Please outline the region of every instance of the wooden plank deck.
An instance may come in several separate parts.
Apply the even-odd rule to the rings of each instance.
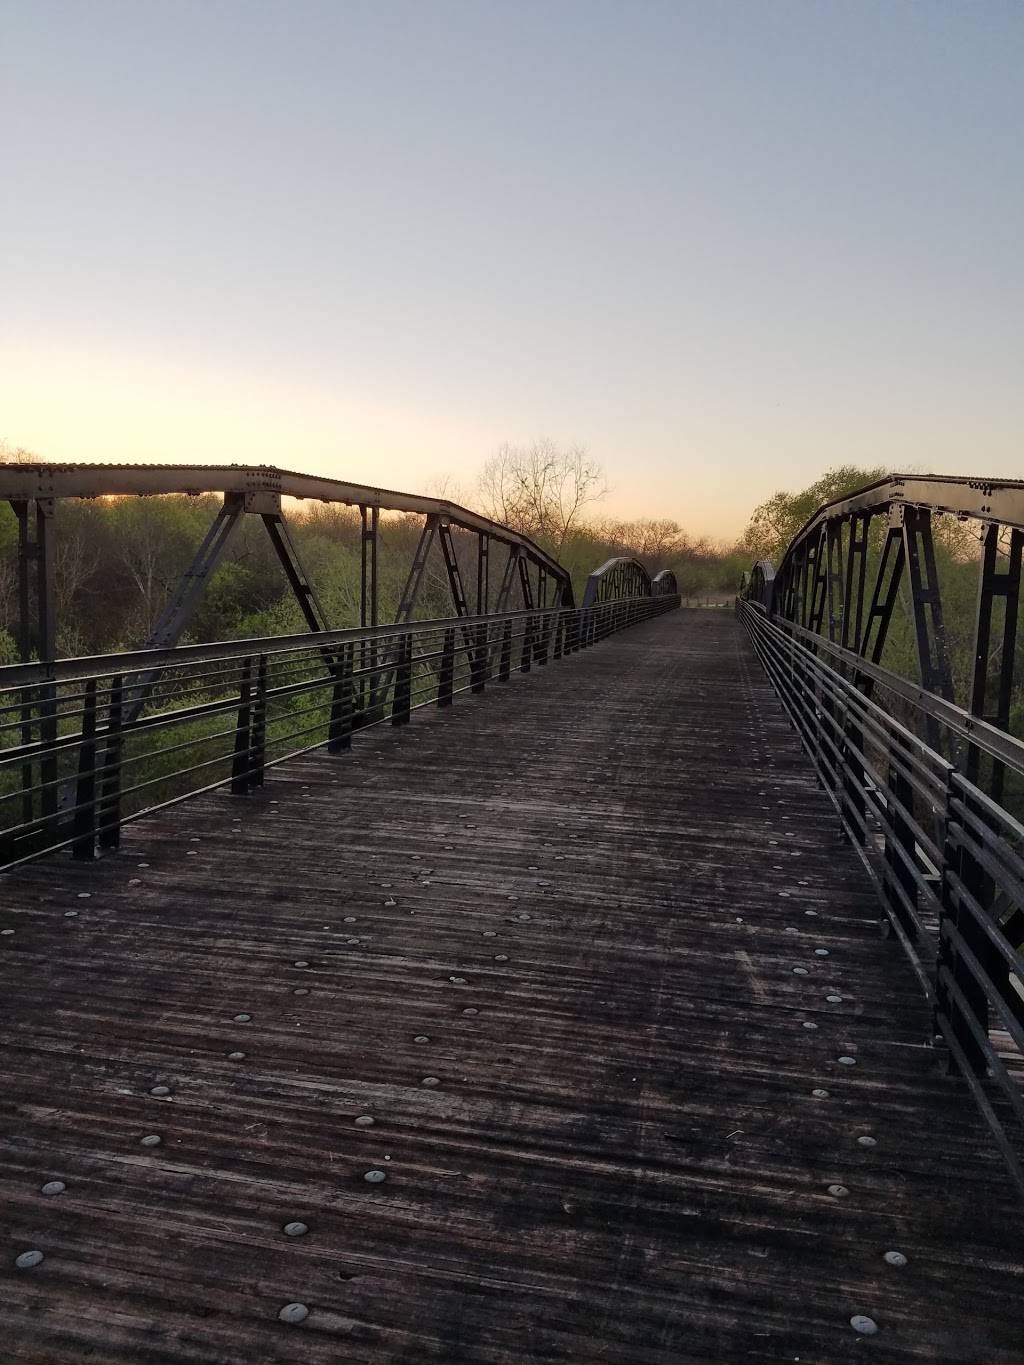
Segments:
[[[0,1358],[6,1361],[154,1363],[373,1362],[572,1362],[1021,1361],[1019,1210],[980,1118],[926,1045],[928,1017],[897,947],[879,937],[877,903],[735,622],[725,611],[681,611],[398,730],[364,734],[350,756],[313,755],[274,772],[260,796],[202,798],[128,830],[120,854],[89,866],[54,859],[6,876],[0,889],[4,1054]],[[309,1308],[301,1324],[278,1320],[292,1302]],[[853,1316],[872,1317],[878,1334],[858,1336]],[[33,1249],[45,1259],[21,1270],[14,1259]]]

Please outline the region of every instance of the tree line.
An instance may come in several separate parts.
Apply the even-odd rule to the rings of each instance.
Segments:
[[[59,653],[70,657],[134,647],[145,641],[216,514],[219,498],[170,496],[63,500],[57,503],[55,583]],[[607,490],[602,470],[582,449],[538,442],[529,447],[503,446],[482,468],[478,485],[465,502],[497,521],[531,537],[571,571],[578,598],[589,573],[610,557],[632,554],[652,573],[673,568],[684,597],[694,600],[728,596],[734,589],[747,557],[743,549],[688,536],[677,522],[667,519],[620,519],[594,514]],[[301,632],[306,626],[264,529],[257,518],[243,518],[207,586],[184,640],[200,641]],[[332,626],[343,628],[360,622],[360,522],[358,510],[340,505],[298,503],[285,509],[297,550]],[[381,621],[393,619],[423,521],[419,515],[384,514],[380,524],[379,587]],[[18,606],[17,520],[6,504],[0,512],[0,662],[15,661]],[[451,614],[449,588],[439,556],[430,560],[417,611],[419,618]],[[2,447],[0,461],[36,462],[31,452]]]
[[[622,519],[600,513],[608,492],[604,472],[582,447],[539,441],[528,447],[502,446],[482,467],[476,488],[459,500],[532,539],[570,570],[579,601],[588,573],[617,554],[637,557],[652,574],[669,567],[675,573],[684,601],[728,601],[754,559],[765,558],[778,564],[789,542],[819,506],[887,475],[882,468],[836,467],[796,492],[779,491],[757,506],[737,543],[724,545],[688,534],[678,522],[665,518]],[[218,511],[217,497],[162,496],[60,501],[57,510],[55,578],[59,653],[72,656],[136,647],[145,641]],[[267,534],[257,518],[244,518],[206,589],[184,639],[197,641],[276,635],[306,629]],[[357,509],[333,504],[298,504],[287,509],[293,539],[330,623],[339,628],[358,624],[360,605],[360,521]],[[935,538],[957,694],[963,696],[972,659],[973,604],[978,560],[978,528],[951,518],[936,518]],[[380,530],[380,620],[393,619],[423,522],[419,515],[383,515]],[[0,511],[0,661],[14,662],[17,615],[17,521],[6,504]],[[422,618],[452,614],[447,580],[439,555],[429,563],[417,615]],[[908,677],[916,672],[907,602],[890,634],[886,663]],[[0,446],[0,461],[36,460],[30,453]],[[467,582],[474,577],[467,558]]]

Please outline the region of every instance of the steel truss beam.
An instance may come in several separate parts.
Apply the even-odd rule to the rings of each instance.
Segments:
[[[608,560],[588,576],[582,606],[588,607],[600,602],[626,597],[650,597],[653,591],[652,582],[649,572],[641,562],[633,557],[619,556]]]
[[[959,701],[977,719],[1004,730],[1009,729],[1024,553],[1024,482],[930,477],[889,478],[817,510],[787,548],[773,583],[760,563],[744,579],[743,596],[759,600],[769,613],[841,648],[865,663],[851,672],[862,692],[870,695],[886,650],[896,606],[902,601],[912,632],[921,689],[944,702],[957,702],[933,532],[934,515],[953,512],[962,520],[977,518],[983,525],[969,693]],[[975,744],[966,745],[965,771],[974,782],[987,764],[991,771],[987,788],[997,800],[1002,798],[1004,765]],[[938,748],[939,736],[934,720],[927,719],[927,742]],[[872,538],[871,530],[883,513],[887,520]],[[960,763],[964,747],[948,757]]]

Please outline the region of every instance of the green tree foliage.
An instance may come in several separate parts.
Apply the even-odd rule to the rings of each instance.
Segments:
[[[812,515],[823,505],[841,498],[867,485],[886,478],[889,472],[883,467],[863,468],[848,465],[832,468],[806,488],[795,493],[779,491],[755,508],[741,541],[752,559],[766,559],[777,565],[790,542]]]

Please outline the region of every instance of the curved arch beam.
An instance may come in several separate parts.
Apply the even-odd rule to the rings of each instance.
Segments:
[[[589,607],[599,602],[626,597],[648,597],[653,595],[651,577],[644,565],[637,559],[627,556],[619,556],[608,560],[588,576],[582,606]]]

